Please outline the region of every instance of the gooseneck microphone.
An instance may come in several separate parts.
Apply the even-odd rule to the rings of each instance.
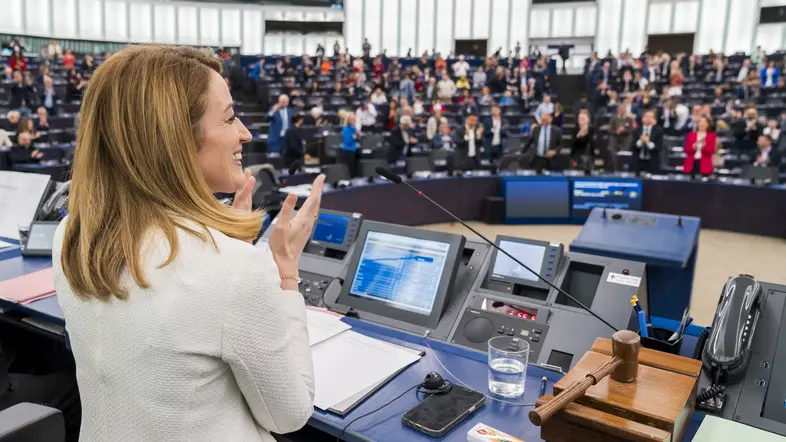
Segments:
[[[441,210],[499,252],[503,254],[536,276],[545,283],[552,288],[575,303],[588,313],[603,323],[616,332],[619,331],[618,329],[592,311],[586,306],[565,291],[555,285],[525,264],[500,247],[470,226],[450,211],[445,208],[422,192],[405,181],[386,167],[376,167],[375,172],[381,176],[396,184],[403,184],[424,198],[433,205]]]

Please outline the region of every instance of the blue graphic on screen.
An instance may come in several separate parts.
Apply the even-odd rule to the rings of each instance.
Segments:
[[[367,236],[350,290],[350,295],[382,302],[401,309],[429,316],[433,307],[442,276],[450,245],[446,243],[379,232],[369,232]]]
[[[332,214],[322,213],[319,216],[314,229],[313,240],[315,241],[340,245],[343,244],[349,222],[349,218]]]
[[[546,249],[544,246],[501,240],[498,246],[538,273],[541,269]],[[497,256],[492,273],[492,277],[498,277],[534,281],[538,280],[538,276],[527,270],[502,253],[497,252]]]
[[[604,207],[618,209],[640,210],[642,205],[642,182],[637,180],[618,180],[598,179],[596,180],[574,180],[573,185],[572,218],[587,218],[594,207]]]

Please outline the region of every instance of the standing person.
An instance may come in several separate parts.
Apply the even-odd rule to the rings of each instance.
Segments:
[[[53,81],[51,77],[46,75],[43,80],[43,88],[39,97],[41,106],[43,106],[51,117],[57,115],[57,94],[55,88],[54,90]]]
[[[689,132],[686,137],[684,151],[686,155],[683,166],[683,173],[690,174],[694,178],[699,174],[704,176],[709,175],[713,172],[713,156],[717,148],[717,137],[716,133],[711,131],[712,124],[710,118],[706,116],[702,116],[698,121],[696,131]]]
[[[85,441],[275,442],[271,433],[288,433],[302,428],[313,415],[314,378],[303,297],[298,291],[298,263],[318,213],[325,176],[315,179],[310,196],[293,217],[297,197],[289,194],[281,209],[282,222],[275,226],[266,250],[251,245],[262,227],[262,213],[250,210],[254,179],[238,159],[242,146],[253,138],[234,113],[232,97],[222,77],[222,60],[193,48],[140,45],[127,47],[107,59],[96,71],[81,107],[82,121],[74,161],[67,218],[61,222],[55,234],[52,261],[57,298],[67,323],[84,412],[80,437]],[[232,207],[221,204],[213,194],[236,192]]]
[[[458,170],[475,170],[480,167],[479,158],[481,143],[483,135],[483,128],[478,126],[477,121],[477,116],[473,114],[466,117],[464,127],[457,132],[457,145],[455,151],[455,165]]]
[[[405,115],[400,118],[399,127],[392,131],[390,139],[390,148],[388,162],[390,163],[394,163],[410,155],[410,150],[417,142],[417,140],[410,131],[412,123],[411,117]]]
[[[732,128],[735,139],[734,149],[736,154],[741,155],[747,155],[754,156],[757,149],[757,143],[759,135],[763,133],[764,127],[758,120],[758,112],[755,106],[750,105],[744,109],[744,119],[732,123]]]
[[[780,152],[772,149],[773,145],[773,140],[768,136],[764,135],[760,135],[758,139],[757,144],[759,151],[754,160],[753,165],[763,167],[778,167],[779,171],[782,169],[782,157]]]
[[[374,132],[377,116],[377,111],[374,105],[367,100],[360,104],[356,111],[356,122],[358,130],[364,133],[370,133]]]
[[[366,37],[362,46],[363,54],[364,59],[369,60],[370,60],[371,48],[372,48],[368,39]]]
[[[359,133],[356,127],[356,120],[355,115],[351,113],[346,113],[346,120],[342,132],[342,146],[337,152],[337,162],[343,164],[347,165],[351,177],[356,177],[357,161],[357,142],[359,137]]]
[[[284,138],[284,146],[282,155],[285,168],[288,168],[296,161],[302,160],[306,152],[305,151],[306,144],[300,129],[303,124],[303,117],[296,115],[293,118],[293,125],[286,132]]]
[[[501,117],[501,109],[499,105],[492,105],[490,115],[484,123],[484,145],[486,157],[492,162],[502,156],[503,146],[505,138],[507,137],[508,125]]]
[[[287,129],[291,126],[292,118],[292,113],[289,109],[289,98],[285,93],[279,96],[277,103],[266,116],[266,121],[270,122],[267,139],[269,152],[281,153],[284,143],[283,139]]]
[[[590,172],[593,166],[594,152],[594,131],[590,123],[589,113],[586,111],[581,111],[577,118],[577,127],[574,134],[571,149],[571,165],[574,169],[578,169]]]
[[[556,155],[558,143],[561,136],[560,130],[556,127],[552,125],[552,117],[550,113],[543,113],[541,116],[541,123],[533,129],[530,137],[523,151],[527,152],[531,149],[535,150],[530,163],[530,167],[540,173],[544,170],[551,170],[551,159]]]
[[[654,110],[649,109],[644,112],[642,119],[642,124],[635,132],[631,149],[633,156],[633,171],[638,175],[642,170],[652,174],[658,174],[660,171],[660,154],[663,144],[663,129],[658,126]]]
[[[338,40],[336,40],[333,46],[334,58],[338,58],[340,56],[341,48],[340,44]]]
[[[619,104],[616,111],[612,117],[609,124],[609,149],[613,155],[622,150],[627,150],[631,144],[632,140],[632,134],[635,122],[633,117],[627,113],[625,106]]]
[[[73,69],[75,65],[76,61],[76,59],[74,55],[70,49],[66,49],[64,54],[62,57],[62,64],[65,69]]]

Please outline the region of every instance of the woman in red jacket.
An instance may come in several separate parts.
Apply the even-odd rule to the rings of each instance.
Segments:
[[[686,155],[683,167],[683,173],[690,173],[694,179],[697,174],[706,175],[713,173],[713,155],[717,147],[717,134],[711,131],[712,124],[709,117],[702,115],[697,122],[697,130],[687,134],[684,151]]]
[[[27,62],[24,56],[22,55],[21,50],[17,46],[14,51],[9,60],[9,65],[12,70],[16,71],[27,72]]]

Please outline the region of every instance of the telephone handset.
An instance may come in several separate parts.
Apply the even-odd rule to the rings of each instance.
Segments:
[[[752,276],[743,274],[728,280],[723,289],[716,314],[713,320],[711,331],[705,342],[702,357],[704,368],[710,372],[713,385],[727,385],[737,383],[743,379],[751,356],[750,348],[755,329],[759,321],[763,300],[763,288]]]

